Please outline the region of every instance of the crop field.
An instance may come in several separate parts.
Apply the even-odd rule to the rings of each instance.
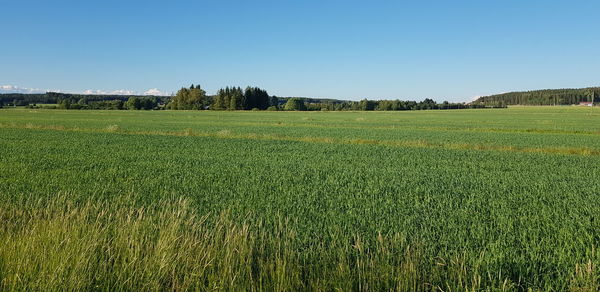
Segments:
[[[514,107],[506,109],[486,109],[386,112],[143,111],[79,111],[15,109],[0,109],[0,290],[320,290],[324,291],[437,290],[570,290],[597,291],[600,284],[600,110],[580,107]]]

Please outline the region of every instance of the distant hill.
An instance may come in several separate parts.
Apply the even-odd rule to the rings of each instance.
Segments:
[[[577,104],[594,100],[594,102],[600,102],[600,87],[587,87],[589,88],[569,89],[550,89],[527,91],[511,92],[481,97],[471,103],[473,104],[481,104],[487,106],[491,106],[500,105],[504,106],[509,105],[568,105]]]

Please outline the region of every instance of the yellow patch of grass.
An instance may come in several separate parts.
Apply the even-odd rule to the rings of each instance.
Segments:
[[[232,134],[230,130],[224,129],[225,130],[221,130],[216,133],[219,136],[231,136],[231,134]]]
[[[116,132],[120,131],[120,127],[118,125],[112,124],[114,125],[109,125],[104,129],[108,132]]]

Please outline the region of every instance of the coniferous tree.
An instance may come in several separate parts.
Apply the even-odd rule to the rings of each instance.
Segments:
[[[279,100],[277,96],[271,96],[269,102],[269,106],[279,106]]]
[[[214,97],[212,105],[211,104],[211,109],[215,109],[219,110],[221,109],[225,109],[225,105],[224,101],[225,91],[224,89],[219,89],[216,96]]]

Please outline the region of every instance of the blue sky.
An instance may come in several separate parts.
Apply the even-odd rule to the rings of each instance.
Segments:
[[[597,17],[600,1],[285,1],[58,1],[0,0],[0,92],[57,90],[71,92],[171,93],[181,87],[200,83],[210,94],[227,85],[258,86],[276,95],[322,97],[358,100],[392,98],[419,100],[430,98],[440,101],[467,101],[476,96],[516,90],[600,86],[600,22]]]

